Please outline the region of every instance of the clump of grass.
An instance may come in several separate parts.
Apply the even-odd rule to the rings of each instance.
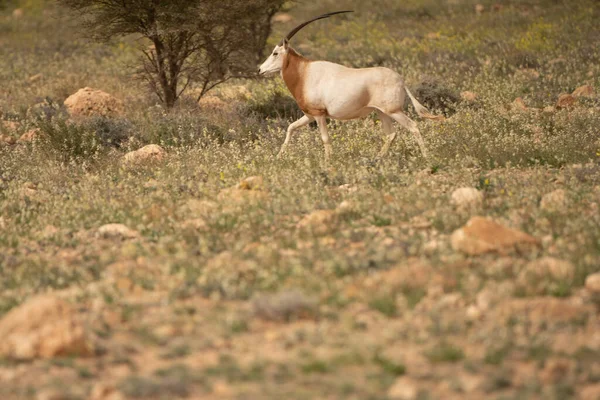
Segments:
[[[395,296],[389,294],[385,294],[376,297],[369,301],[369,307],[373,309],[378,311],[384,315],[390,318],[396,317],[398,313]]]
[[[413,92],[420,102],[432,111],[442,112],[446,115],[450,115],[455,112],[457,104],[459,104],[461,100],[459,95],[454,90],[431,77],[428,77],[416,85]]]
[[[375,357],[374,355],[373,361],[382,368],[385,372],[395,376],[400,376],[406,374],[406,366],[402,363],[396,362],[389,359],[383,356],[382,356],[380,352],[376,352]]]
[[[302,364],[301,369],[305,374],[314,374],[312,373],[320,374],[324,374],[330,372],[330,367],[325,361],[321,360],[314,359]]]
[[[42,144],[42,148],[47,155],[62,162],[77,162],[88,161],[98,157],[106,150],[101,140],[92,129],[84,125],[71,122],[65,119],[53,119],[49,121],[40,120],[38,126],[41,132]]]
[[[431,362],[436,363],[441,363],[445,362],[454,363],[462,360],[465,356],[463,351],[461,348],[444,341],[442,341],[426,352],[426,356]]]

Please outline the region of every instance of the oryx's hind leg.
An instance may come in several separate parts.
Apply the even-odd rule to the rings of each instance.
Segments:
[[[402,126],[408,130],[412,133],[419,146],[421,151],[424,158],[427,158],[427,151],[422,137],[416,123],[405,115],[404,113],[400,112],[396,112],[389,115]]]
[[[279,158],[285,151],[288,145],[293,132],[298,129],[309,124],[310,122],[314,121],[315,118],[305,115],[299,119],[288,126],[285,140],[277,156]]]
[[[381,149],[378,155],[380,158],[385,156],[389,150],[391,145],[396,137],[396,133],[393,128],[392,123],[392,118],[386,114],[378,110],[378,115],[381,121],[384,134],[385,135],[384,140],[384,144]]]
[[[332,152],[332,148],[330,142],[327,126],[327,118],[324,116],[315,117],[318,125],[325,150],[325,161],[329,161]]]

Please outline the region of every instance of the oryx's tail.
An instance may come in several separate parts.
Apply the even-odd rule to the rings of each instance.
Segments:
[[[409,97],[417,113],[421,118],[425,118],[433,120],[445,120],[445,117],[441,115],[434,115],[429,112],[423,105],[419,103],[415,97],[412,94],[406,86],[405,90]]]

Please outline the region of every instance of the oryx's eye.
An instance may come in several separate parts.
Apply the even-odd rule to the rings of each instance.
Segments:
[[[275,52],[274,51],[273,56],[277,57],[275,56],[278,56],[278,54],[279,53]]]

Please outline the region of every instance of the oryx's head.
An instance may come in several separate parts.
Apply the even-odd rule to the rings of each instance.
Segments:
[[[285,56],[289,49],[289,40],[299,31],[305,26],[317,20],[327,18],[333,15],[344,13],[354,12],[352,11],[337,11],[318,16],[300,24],[288,33],[274,49],[270,56],[269,56],[259,68],[259,75],[278,72],[282,70]]]

